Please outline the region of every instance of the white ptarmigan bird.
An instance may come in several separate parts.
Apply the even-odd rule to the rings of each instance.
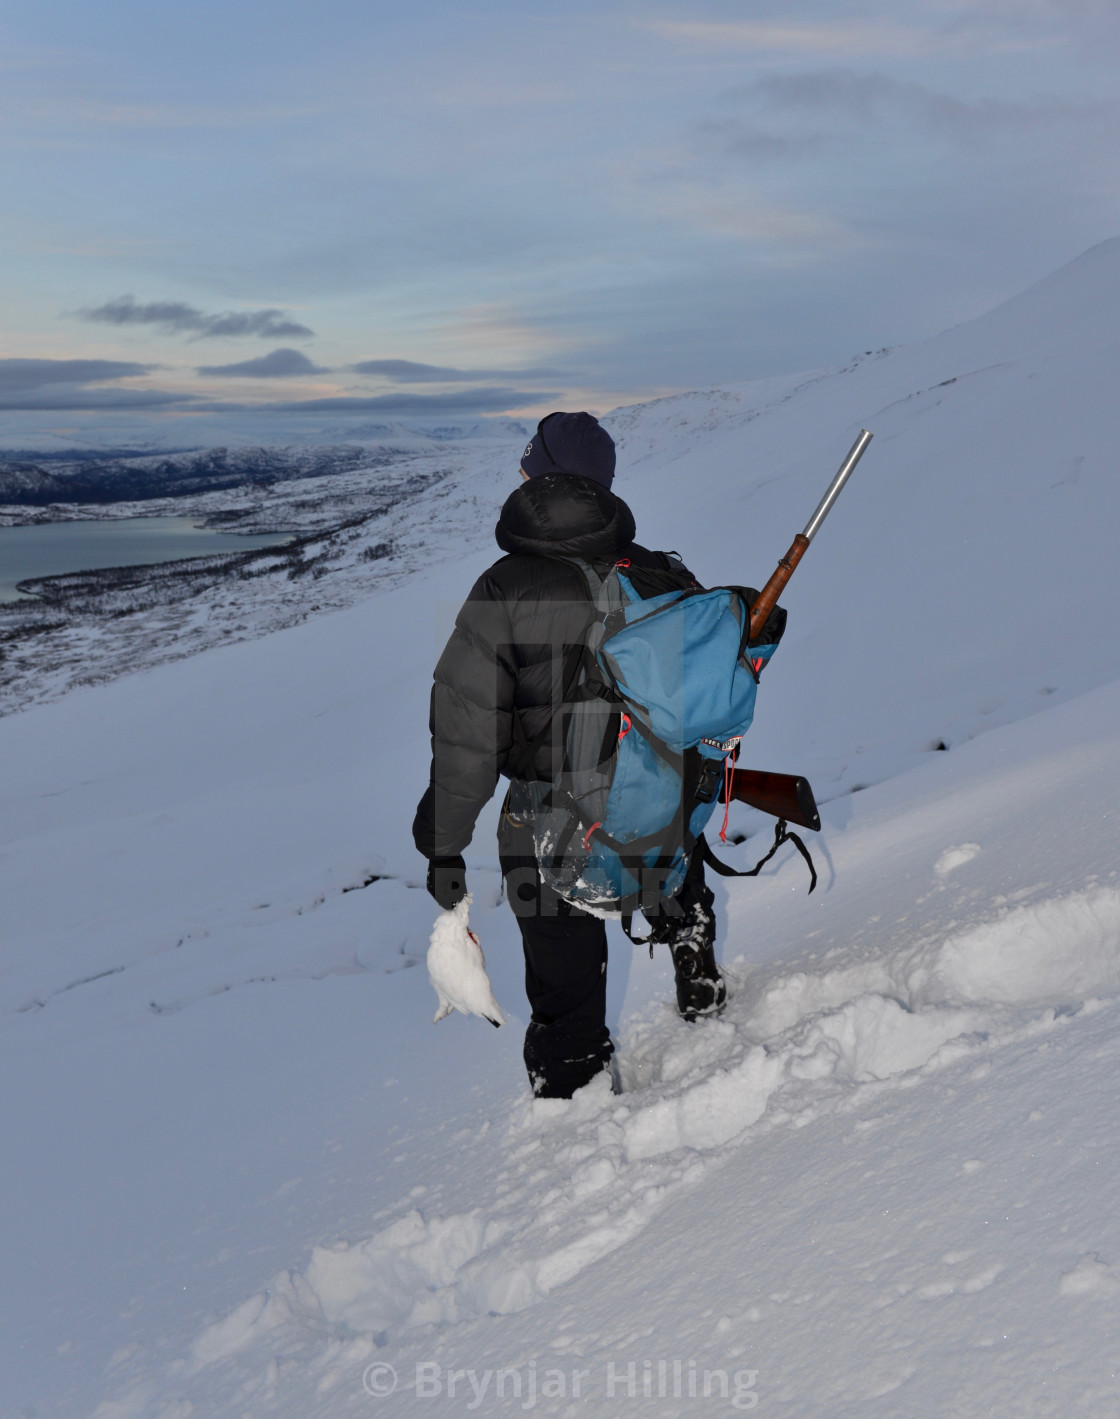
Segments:
[[[433,1022],[438,1022],[454,1010],[483,1017],[496,1027],[505,1023],[505,1017],[495,998],[485,968],[485,961],[478,939],[469,928],[469,909],[472,898],[469,893],[455,908],[441,913],[434,924],[427,956],[429,977],[440,1002]]]

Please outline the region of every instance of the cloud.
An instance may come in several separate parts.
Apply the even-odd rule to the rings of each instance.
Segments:
[[[1052,129],[1084,108],[1048,95],[1021,101],[987,99],[967,100],[912,82],[903,82],[879,73],[862,73],[839,69],[767,76],[727,97],[750,104],[757,111],[752,117],[714,119],[697,128],[702,137],[715,140],[726,152],[761,161],[813,156],[834,145],[850,142],[853,130],[890,127],[896,134],[902,124],[972,152],[977,145],[1011,134]]]
[[[104,388],[104,384],[149,374],[156,366],[120,361],[88,359],[57,360],[8,358],[0,360],[0,409],[7,411],[27,410],[137,409],[162,407],[193,402],[193,396],[148,389]]]
[[[181,405],[200,412],[276,412],[288,414],[349,414],[393,416],[423,415],[434,416],[493,413],[555,399],[555,393],[491,385],[440,394],[389,393],[372,396],[342,396],[252,404],[201,400],[196,394],[106,386],[152,373],[158,366],[123,361],[84,359],[65,360],[0,358],[0,411],[39,410],[156,409]],[[299,351],[280,348],[261,358],[232,365],[200,368],[199,374],[277,377],[321,372]]]
[[[231,364],[199,367],[196,373],[205,376],[272,378],[320,374],[329,372],[324,368],[316,365],[300,351],[286,347],[277,349],[264,356]]]
[[[850,118],[867,124],[885,115],[885,110],[892,109],[951,136],[969,138],[979,133],[1008,128],[1018,129],[1052,121],[1057,116],[1072,112],[1074,105],[1047,96],[1023,101],[985,99],[969,101],[910,82],[902,82],[881,74],[834,71],[765,77],[756,86],[762,96],[776,106]]]
[[[28,358],[0,358],[0,394],[6,397],[16,393],[33,390],[47,385],[96,383],[146,375],[155,367],[151,365],[112,360],[82,359],[61,360]]]
[[[906,28],[888,23],[826,23],[764,20],[720,21],[689,20],[685,21],[656,20],[648,23],[648,28],[674,43],[686,43],[723,52],[733,49],[758,51],[854,55],[915,54],[928,50],[931,36],[927,29]]]
[[[129,294],[96,307],[83,309],[77,313],[85,320],[116,325],[153,325],[171,333],[194,332],[193,338],[256,336],[264,338],[308,337],[314,334],[311,329],[287,318],[283,311],[274,308],[245,312],[225,312],[208,314],[186,303],[162,301],[140,304]]]
[[[714,138],[725,151],[741,156],[765,161],[785,159],[794,156],[804,156],[815,149],[824,146],[827,141],[826,135],[800,135],[796,137],[776,132],[760,123],[734,118],[707,121],[699,125],[697,131],[704,137]]]
[[[940,5],[931,13],[929,7],[917,7],[922,19],[908,25],[891,19],[821,21],[790,19],[729,20],[656,20],[644,22],[642,26],[675,45],[710,51],[720,61],[732,53],[738,63],[744,51],[752,57],[767,55],[777,59],[813,55],[825,58],[926,58],[935,54],[967,56],[1049,49],[1066,38],[1062,33],[1050,33],[1040,24],[1048,10],[1053,13],[1059,8],[1051,2],[1033,15],[1025,14],[1023,0],[993,5]],[[1081,0],[1082,4],[1097,5],[1100,0]],[[1068,7],[1074,0],[1061,0],[1061,7]]]
[[[201,410],[220,412],[251,409],[255,412],[273,411],[288,414],[373,414],[396,416],[493,413],[548,401],[559,397],[554,391],[528,391],[497,387],[484,387],[478,389],[448,394],[425,395],[400,393],[366,397],[358,396],[343,396],[252,405],[223,403],[201,404],[194,406]]]
[[[397,359],[366,360],[349,367],[354,372],[387,378],[399,383],[442,383],[471,382],[484,379],[501,380],[524,378],[556,378],[560,371],[542,368],[519,370],[470,370],[432,365]]]
[[[23,395],[9,396],[0,391],[0,411],[82,410],[137,410],[194,404],[195,396],[155,390],[87,389],[80,387],[57,386],[53,389],[36,391]]]

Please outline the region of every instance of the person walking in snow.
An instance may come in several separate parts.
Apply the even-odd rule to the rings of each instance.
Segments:
[[[675,554],[649,550],[635,542],[635,519],[628,505],[611,490],[616,461],[614,441],[587,412],[556,412],[543,419],[520,460],[521,485],[504,502],[495,535],[504,556],[478,578],[456,620],[455,629],[436,667],[431,703],[432,761],[430,783],[418,807],[413,829],[416,846],[428,860],[427,888],[442,909],[454,908],[468,892],[463,851],[471,841],[477,817],[502,777],[551,781],[564,745],[558,725],[564,655],[586,635],[589,609],[587,585],[573,557],[606,569],[622,563],[636,579],[645,570],[691,578]],[[607,948],[605,921],[560,898],[540,877],[531,829],[510,816],[508,794],[499,829],[499,861],[523,942],[531,1017],[524,1044],[524,1060],[535,1096],[567,1098],[609,1066],[613,1048],[605,1020]],[[668,946],[674,964],[678,1009],[687,1020],[721,1011],[727,991],[714,957],[714,895],[705,883],[702,852],[693,852],[686,881],[671,901],[643,907],[654,940]]]

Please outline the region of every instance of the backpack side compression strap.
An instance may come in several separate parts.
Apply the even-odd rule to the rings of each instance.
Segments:
[[[715,856],[703,835],[698,840],[698,849],[702,853],[704,862],[719,875],[726,877],[756,877],[764,865],[771,860],[784,842],[791,842],[802,856],[808,866],[811,878],[809,893],[816,887],[818,878],[811,856],[800,836],[788,830],[785,818],[777,820],[774,842],[767,853],[751,870],[736,870],[721,861]]]

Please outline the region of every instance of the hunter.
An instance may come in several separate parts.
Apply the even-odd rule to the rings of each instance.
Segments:
[[[427,888],[442,909],[452,909],[468,892],[463,851],[469,845],[479,813],[492,796],[501,776],[551,781],[563,748],[552,731],[561,696],[559,667],[566,650],[586,636],[589,608],[587,584],[573,557],[603,569],[622,564],[639,580],[643,570],[689,575],[675,554],[649,550],[635,541],[635,519],[628,505],[611,490],[616,464],[615,442],[594,417],[585,412],[556,412],[543,419],[520,460],[521,483],[503,505],[495,534],[503,556],[478,578],[456,620],[455,629],[435,669],[431,706],[432,760],[430,782],[418,808],[412,832],[419,851],[428,859]],[[562,899],[540,878],[532,832],[503,811],[499,832],[500,865],[522,937],[531,1017],[523,1048],[532,1090],[537,1097],[567,1098],[611,1066],[613,1047],[606,1023],[606,921]],[[727,990],[715,959],[714,896],[705,882],[702,853],[692,853],[686,880],[673,899],[644,909],[654,941],[667,945],[675,968],[677,1007],[687,1021],[722,1011]],[[520,762],[528,746],[532,764]]]

